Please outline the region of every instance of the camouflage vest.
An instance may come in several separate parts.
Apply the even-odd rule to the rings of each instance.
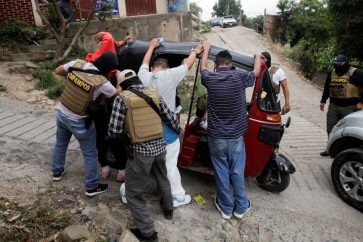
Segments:
[[[108,81],[104,76],[100,75],[94,75],[88,74],[84,72],[78,71],[70,71],[67,76],[67,80],[65,83],[65,87],[60,98],[61,103],[70,110],[75,113],[83,116],[87,115],[87,110],[89,106],[93,101],[93,97],[94,91],[98,89],[101,85]],[[73,66],[77,68],[82,69],[87,62],[82,60],[77,60]]]
[[[125,99],[128,108],[125,120],[125,130],[131,137],[131,143],[133,144],[145,142],[160,138],[162,137],[163,133],[162,123],[160,117],[151,107],[144,99],[129,91],[125,90],[120,95]],[[145,89],[144,94],[145,94],[151,97],[155,104],[159,107],[159,96],[157,91],[153,89]]]
[[[279,94],[280,92],[280,84],[277,84],[273,82],[273,76],[279,68],[278,66],[271,66],[269,70],[270,79],[271,81],[272,87],[275,93],[275,94]]]
[[[356,98],[360,96],[360,88],[350,83],[349,80],[353,73],[356,69],[354,68],[350,68],[348,72],[342,76],[338,76],[335,71],[332,72],[331,77],[331,81],[329,87],[330,93],[330,97],[333,98],[338,98],[342,99],[347,98]]]

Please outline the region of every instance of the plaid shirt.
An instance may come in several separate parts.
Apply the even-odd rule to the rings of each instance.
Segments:
[[[123,130],[124,121],[127,113],[127,104],[123,97],[120,95],[115,98],[113,105],[112,112],[109,124],[108,132],[110,137],[116,138],[122,134]],[[133,144],[132,147],[134,151],[141,154],[145,156],[155,156],[160,154],[165,151],[166,144],[163,138],[157,139],[141,143]],[[179,123],[175,117],[174,113],[169,110],[159,94],[159,102],[161,117],[162,121],[167,125],[171,127],[175,130],[179,130]],[[132,88],[140,91],[144,91],[145,89],[143,85],[133,85]]]

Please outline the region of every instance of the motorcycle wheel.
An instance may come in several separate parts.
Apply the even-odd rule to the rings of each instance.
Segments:
[[[336,156],[332,164],[331,171],[331,176],[332,182],[336,191],[341,199],[353,207],[363,212],[363,149],[349,149],[344,151],[343,151]]]
[[[290,174],[281,172],[277,167],[273,166],[269,166],[264,170],[260,176],[256,177],[256,180],[258,184],[262,189],[275,193],[279,193],[283,191],[289,186],[290,180]]]

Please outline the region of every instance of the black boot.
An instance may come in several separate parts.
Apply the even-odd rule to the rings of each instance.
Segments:
[[[137,228],[133,228],[129,230],[134,234],[137,239],[143,242],[143,241],[152,242],[156,242],[160,241],[158,239],[157,232],[153,231],[155,232],[150,236],[146,236]]]

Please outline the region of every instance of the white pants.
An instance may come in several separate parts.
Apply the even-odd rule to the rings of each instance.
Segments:
[[[177,166],[177,162],[180,149],[180,142],[178,138],[176,141],[166,146],[166,160],[167,176],[169,180],[170,183],[172,196],[178,197],[182,197],[185,195],[185,191],[182,186],[181,183],[181,177]]]

